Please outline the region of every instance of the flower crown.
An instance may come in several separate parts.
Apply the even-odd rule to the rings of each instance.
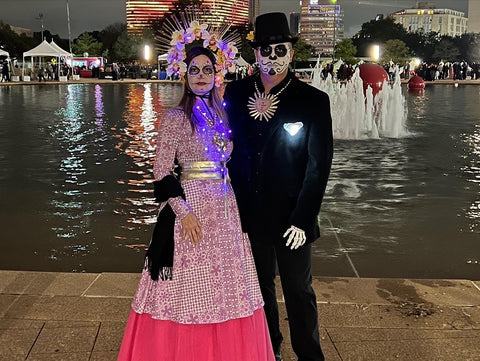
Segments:
[[[197,10],[181,13],[180,17],[173,16],[169,19],[167,19],[164,28],[157,37],[159,50],[168,51],[167,56],[167,61],[168,65],[166,71],[168,76],[175,74],[182,76],[187,72],[187,64],[184,62],[188,48],[197,45],[208,49],[212,51],[216,58],[216,66],[215,85],[218,87],[223,83],[225,74],[229,71],[234,72],[237,62],[235,58],[239,50],[235,45],[239,37],[237,33],[226,35],[231,25],[225,24],[216,27],[203,22],[204,19],[213,17],[205,12],[201,13]]]

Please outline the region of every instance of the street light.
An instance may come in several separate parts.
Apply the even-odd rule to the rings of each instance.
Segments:
[[[378,62],[380,57],[380,46],[378,45],[373,45],[372,50],[372,57],[375,62]]]
[[[41,35],[42,43],[44,39],[43,35],[44,29],[44,24],[43,20],[44,16],[43,13],[39,13],[39,16],[36,18],[34,19],[42,21],[41,22]]]
[[[150,60],[151,54],[150,47],[149,45],[145,45],[144,48],[144,59],[148,62]]]

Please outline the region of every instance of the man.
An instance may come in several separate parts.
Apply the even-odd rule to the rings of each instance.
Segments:
[[[262,293],[265,301],[265,310],[276,360],[281,360],[280,348],[283,338],[279,328],[279,319],[274,280],[276,265],[279,271],[289,322],[292,345],[299,361],[319,361],[324,359],[319,340],[318,319],[315,294],[311,286],[311,243],[319,236],[317,219],[329,174],[333,151],[331,116],[328,95],[297,79],[288,67],[293,57],[292,47],[296,40],[289,32],[287,20],[283,13],[267,13],[256,18],[254,39],[251,43],[260,69],[259,73],[227,85],[224,99],[232,131],[234,147],[228,166],[233,187],[237,197],[243,229],[250,237]]]

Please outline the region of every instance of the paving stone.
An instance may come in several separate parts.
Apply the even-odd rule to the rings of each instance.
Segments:
[[[323,327],[356,327],[360,326],[374,328],[419,328],[442,329],[480,329],[480,307],[451,307],[447,306],[435,307],[413,304],[401,304],[388,306],[384,305],[340,304],[319,304],[318,306],[320,325]]]
[[[118,352],[120,348],[121,343],[125,329],[126,325],[126,321],[124,322],[102,322],[100,328],[99,334],[95,343],[94,352],[110,352],[114,351]]]
[[[102,273],[93,283],[89,289],[85,292],[84,296],[111,297],[124,297],[132,299],[133,297],[140,279],[140,274],[114,273]]]
[[[98,352],[94,351],[91,356],[91,357],[90,361],[117,361],[118,352]]]
[[[0,330],[0,360],[9,360],[9,355],[15,355],[15,358],[19,357],[23,357],[25,359],[33,345],[38,335],[39,330],[34,328],[30,329],[24,329],[10,328]]]
[[[80,296],[98,276],[98,274],[76,273],[39,272],[28,272],[6,271],[1,271],[0,274],[0,293],[6,294],[48,295]]]
[[[385,341],[390,341],[430,339],[442,339],[471,338],[480,340],[480,329],[470,330],[442,330],[420,329],[401,329],[379,328],[374,329],[362,327],[352,327],[348,328],[338,327],[329,327],[327,330],[328,335],[334,343],[341,342]]]
[[[130,309],[131,299],[115,298],[72,297],[59,296],[57,297],[35,296],[24,295],[12,305],[4,318],[24,318],[41,320],[66,321],[64,320],[79,321],[124,321],[128,316]]]
[[[335,345],[341,355],[343,361],[370,361],[374,360],[391,361],[476,361],[480,360],[480,343],[478,339],[462,338],[454,338],[450,339],[424,339],[400,341],[388,341],[336,342]]]
[[[13,295],[8,295],[0,294],[0,317],[4,317],[8,312],[13,305],[19,300],[19,296]]]
[[[96,321],[52,321],[48,320],[50,321],[46,321],[44,325],[44,329],[63,328],[72,328],[93,327],[97,328],[100,326],[100,322]]]
[[[38,329],[38,330],[44,325],[43,321],[34,320],[30,320],[26,319],[27,320],[19,319],[0,319],[0,330],[5,329]]]
[[[318,302],[356,303],[369,304],[389,304],[404,301],[420,303],[432,303],[436,305],[456,305],[461,306],[480,305],[480,292],[471,281],[463,280],[422,280],[361,278],[332,278],[318,277],[313,280],[312,285],[316,292]]]
[[[90,352],[81,352],[79,353],[48,353],[30,354],[26,361],[90,361]]]
[[[280,329],[284,338],[282,345],[282,356],[285,361],[297,361],[297,358],[292,348],[285,306],[284,304],[279,304]],[[320,328],[320,341],[323,352],[326,360],[331,361],[342,361],[338,353],[325,328]]]
[[[98,327],[70,327],[68,328],[44,328],[41,332],[31,351],[31,354],[41,354],[46,353],[50,354],[63,353],[75,353],[90,352],[93,348],[96,337],[98,333]]]

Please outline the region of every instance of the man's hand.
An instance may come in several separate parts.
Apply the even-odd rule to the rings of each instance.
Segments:
[[[286,243],[286,246],[291,248],[291,250],[296,249],[305,244],[306,240],[305,232],[302,230],[292,225],[285,233],[282,237],[286,238],[288,234],[288,239]]]
[[[202,226],[194,214],[190,212],[181,220],[182,228],[182,239],[188,237],[190,242],[193,244],[197,244],[203,237],[201,230]]]

